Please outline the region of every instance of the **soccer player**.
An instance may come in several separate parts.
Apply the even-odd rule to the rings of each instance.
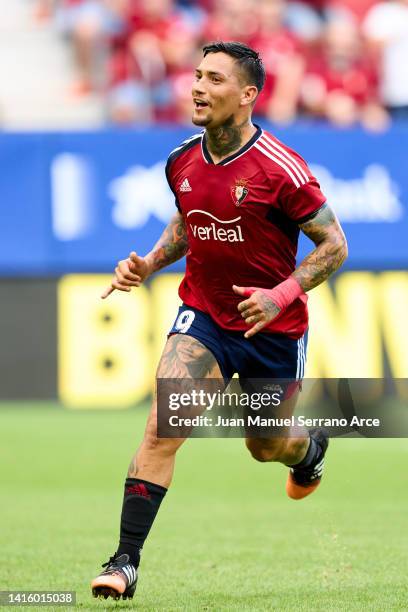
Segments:
[[[178,292],[183,302],[170,333],[157,370],[157,378],[215,378],[229,380],[236,371],[243,378],[301,379],[303,375],[308,321],[306,293],[324,281],[341,266],[347,255],[346,240],[337,219],[304,161],[298,154],[252,123],[251,115],[256,99],[264,84],[265,74],[259,54],[240,42],[217,42],[206,46],[192,86],[193,124],[205,128],[172,151],[167,161],[166,176],[176,199],[177,210],[152,251],[143,257],[133,252],[116,266],[114,280],[101,297],[107,298],[114,289],[127,292],[143,283],[150,275],[187,255],[186,272]],[[125,484],[119,544],[115,553],[104,565],[106,569],[90,583],[95,596],[132,598],[135,591],[141,550],[172,479],[176,453],[184,438],[160,438],[157,434],[157,406],[155,397],[142,442],[130,464]],[[324,432],[317,429],[302,437],[247,438],[246,442],[251,455],[258,461],[280,462],[290,467],[286,490],[290,498],[301,499],[314,491],[320,482],[328,440]],[[300,229],[316,246],[296,269],[295,258]]]

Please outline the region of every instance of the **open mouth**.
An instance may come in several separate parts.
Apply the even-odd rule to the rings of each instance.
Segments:
[[[210,105],[206,102],[201,100],[194,99],[194,108],[198,110],[199,109],[206,108]]]

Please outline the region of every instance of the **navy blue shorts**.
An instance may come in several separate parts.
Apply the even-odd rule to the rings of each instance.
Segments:
[[[307,333],[301,338],[297,340],[282,334],[265,333],[259,332],[248,339],[244,338],[244,332],[238,331],[228,331],[217,325],[209,315],[184,304],[180,308],[176,319],[168,335],[179,333],[187,335],[195,338],[211,351],[218,363],[224,379],[229,380],[236,373],[242,378],[267,378],[299,380],[303,378],[306,359]]]

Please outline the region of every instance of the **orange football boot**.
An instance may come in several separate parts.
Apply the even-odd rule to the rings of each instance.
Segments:
[[[124,599],[132,599],[134,595],[138,578],[136,569],[129,561],[129,557],[126,553],[119,556],[114,555],[108,562],[101,566],[107,568],[91,582],[92,593],[94,597],[102,597],[106,599],[110,597],[118,601],[121,597]]]
[[[305,469],[297,469],[295,466],[290,469],[286,484],[286,491],[288,496],[292,499],[299,500],[313,493],[320,484],[323,472],[325,455],[329,441],[327,433],[322,429],[316,428],[309,430],[310,438],[314,440],[321,450],[317,463]]]

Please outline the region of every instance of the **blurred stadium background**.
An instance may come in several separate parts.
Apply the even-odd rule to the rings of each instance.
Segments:
[[[308,377],[408,377],[408,367],[408,4],[407,0],[296,0],[0,0],[0,397],[2,485],[1,524],[7,526],[0,539],[3,552],[11,560],[0,568],[0,588],[78,589],[82,608],[87,609],[86,583],[116,537],[122,480],[130,453],[141,434],[157,361],[178,303],[177,288],[184,263],[177,264],[128,296],[115,292],[106,302],[98,299],[116,263],[134,249],[144,255],[159,236],[175,206],[165,180],[164,167],[168,152],[191,133],[189,92],[191,76],[203,43],[211,39],[241,40],[255,46],[264,57],[269,80],[259,101],[257,121],[306,157],[341,220],[349,241],[349,261],[334,281],[312,292]],[[282,492],[284,473],[278,470],[271,492],[265,466],[251,465],[238,441],[193,441],[181,456],[175,491],[146,551],[146,582],[141,587],[146,609],[288,609],[406,609],[406,538],[403,534],[403,513],[407,502],[405,441],[335,440],[330,460],[332,479],[305,510],[289,510]],[[211,501],[217,520],[204,510],[212,486],[218,501]],[[209,534],[218,556],[212,565],[204,534]],[[186,500],[197,521],[183,523]],[[317,556],[310,562],[310,549],[321,535]],[[246,498],[249,485],[253,503],[243,502],[237,490]],[[189,553],[197,560],[197,573],[189,566]],[[304,241],[300,247],[299,258],[312,246]],[[179,592],[189,593],[185,605],[178,600]],[[236,559],[241,553],[251,566]],[[87,525],[95,525],[90,539]]]

